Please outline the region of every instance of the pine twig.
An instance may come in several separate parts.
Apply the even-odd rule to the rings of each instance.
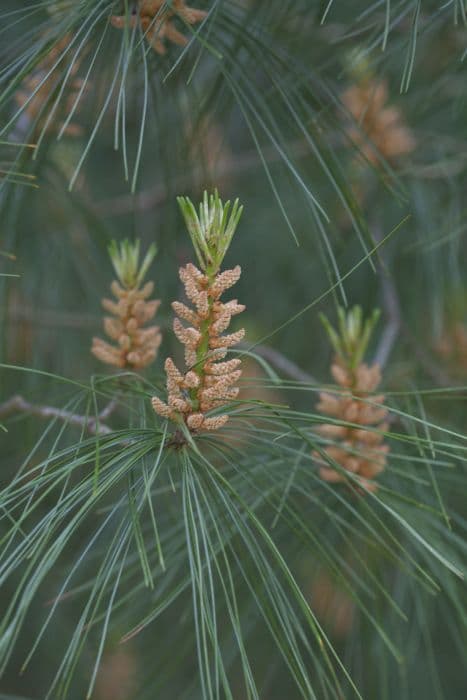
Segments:
[[[27,401],[20,395],[15,395],[0,405],[0,419],[4,418],[16,412],[23,412],[43,418],[56,418],[76,426],[83,427],[90,432],[94,434],[108,434],[112,432],[111,428],[101,421],[109,417],[115,409],[116,405],[115,400],[111,400],[98,415],[97,418],[83,415],[75,414],[69,411],[50,406],[33,404]]]
[[[382,334],[375,354],[374,361],[382,367],[386,365],[388,359],[400,332],[401,326],[401,319],[399,299],[392,277],[386,270],[382,270],[381,282],[382,288],[383,305],[386,313],[387,322]]]
[[[439,386],[446,387],[452,386],[452,382],[447,374],[433,362],[423,348],[417,341],[402,318],[399,296],[388,266],[386,253],[384,249],[380,249],[379,256],[379,270],[381,274],[382,297],[387,323],[383,332],[374,357],[374,362],[384,368],[399,334],[403,333],[405,339],[411,346],[418,360],[425,370]],[[378,226],[374,225],[374,238],[378,242],[382,239],[381,232]]]
[[[382,300],[386,318],[386,325],[382,333],[374,358],[373,362],[383,368],[386,364],[400,332],[402,319],[399,297],[393,278],[389,270],[386,252],[380,248],[379,257],[379,268],[382,291]],[[374,226],[374,237],[376,242],[382,241],[382,235],[378,226]]]
[[[282,372],[287,376],[296,381],[314,384],[318,383],[316,379],[291,360],[277,350],[265,345],[255,345],[253,349],[255,353],[264,359],[272,365],[278,370]],[[247,349],[250,347],[247,343],[239,344],[239,349]]]

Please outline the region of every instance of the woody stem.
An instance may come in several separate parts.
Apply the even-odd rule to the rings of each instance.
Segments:
[[[195,411],[199,409],[199,394],[204,385],[204,381],[205,373],[204,369],[205,365],[205,359],[209,351],[209,344],[210,334],[209,332],[213,322],[213,315],[214,299],[208,295],[208,313],[207,318],[203,320],[200,326],[201,339],[196,352],[196,363],[194,369],[200,380],[199,386],[190,390],[190,398],[192,402],[192,406]],[[207,292],[212,286],[216,277],[217,272],[208,273],[208,279]]]

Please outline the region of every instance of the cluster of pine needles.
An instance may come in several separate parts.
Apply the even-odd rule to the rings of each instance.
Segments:
[[[17,261],[11,250],[24,250],[17,223],[26,209],[20,191],[33,189],[45,172],[65,192],[56,209],[41,199],[61,235],[61,205],[74,207],[69,239],[85,255],[63,269],[72,297],[98,298],[109,287],[100,334],[85,333],[88,352],[76,351],[77,363],[93,370],[90,379],[71,378],[48,364],[2,362],[0,368],[12,393],[0,400],[0,433],[10,440],[0,492],[0,680],[37,674],[46,699],[88,698],[237,700],[410,698],[420,663],[437,700],[444,699],[443,642],[455,658],[464,658],[466,523],[457,504],[465,488],[466,436],[443,407],[463,397],[466,361],[467,333],[458,299],[439,311],[438,340],[427,353],[414,336],[425,329],[417,312],[413,334],[398,303],[391,267],[406,266],[449,244],[447,278],[460,251],[456,229],[434,239],[426,251],[416,239],[398,258],[400,218],[388,227],[379,215],[380,186],[402,206],[408,196],[402,180],[406,172],[426,178],[410,185],[424,225],[430,224],[430,182],[455,174],[464,163],[454,142],[445,161],[424,162],[419,154],[429,139],[415,128],[372,53],[377,46],[403,64],[401,94],[411,86],[421,23],[433,33],[454,9],[454,28],[467,21],[462,2],[422,10],[420,2],[370,3],[351,16],[334,22],[338,2],[312,8],[306,3],[184,0],[48,0],[4,11],[1,32],[22,30],[0,55],[0,150],[0,216],[6,233],[0,261]],[[280,278],[279,228],[311,258],[325,290],[280,324],[278,317],[285,293]],[[198,207],[186,196],[177,198],[182,217],[177,219],[171,192],[202,191],[208,181],[231,189],[236,175],[245,173],[248,190],[252,157],[261,167],[268,189],[256,211],[205,192]],[[101,146],[109,134],[131,194],[97,201]],[[157,242],[144,247],[138,236],[104,234],[102,211],[127,224],[139,208],[158,220]],[[303,344],[313,376],[266,343],[293,330]],[[408,358],[393,366],[387,361],[402,334],[433,383],[416,388]],[[335,45],[341,46],[348,84],[342,89],[327,78]],[[41,276],[51,278],[61,262],[27,240]],[[352,305],[347,287],[365,269],[364,306]],[[5,335],[5,353],[34,343]],[[436,261],[427,264],[428,293],[435,295]],[[383,319],[371,300],[375,279],[381,288]],[[228,140],[251,143],[254,151],[236,155]],[[275,329],[265,334],[258,308],[273,316]],[[404,292],[410,312],[413,304],[411,268]],[[17,276],[1,272],[0,293]],[[259,274],[267,266],[270,286],[263,289]],[[302,277],[291,275],[297,287],[311,276],[307,266]],[[170,222],[163,236],[158,206]],[[189,238],[172,241],[184,223]],[[307,60],[290,58],[296,43]],[[139,194],[140,184],[150,171],[150,187]],[[28,317],[18,292],[19,320]],[[353,261],[343,271],[341,250]],[[358,51],[348,51],[347,43],[357,37]],[[330,216],[336,202],[345,218]],[[263,248],[252,246],[258,228]],[[186,167],[194,148],[196,167]],[[75,257],[66,241],[63,256]],[[319,52],[327,59],[313,69]],[[27,399],[16,387],[29,386]]]

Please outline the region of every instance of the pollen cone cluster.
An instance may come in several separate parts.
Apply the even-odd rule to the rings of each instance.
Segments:
[[[452,326],[445,328],[443,335],[438,341],[435,347],[436,352],[442,357],[454,374],[462,376],[467,374],[467,326],[461,322],[457,322]]]
[[[152,282],[148,282],[141,288],[124,288],[117,281],[113,281],[111,289],[116,301],[102,299],[102,305],[111,315],[104,318],[104,329],[107,335],[114,343],[109,343],[99,338],[93,338],[92,353],[103,362],[121,368],[141,369],[152,363],[156,357],[161,340],[161,334],[158,326],[142,327],[154,317],[160,304],[159,300],[147,301],[153,291],[154,286]]]
[[[209,277],[192,264],[188,264],[178,272],[193,308],[176,301],[172,305],[177,317],[174,321],[174,332],[185,348],[185,362],[187,370],[182,374],[169,357],[165,364],[168,398],[166,404],[155,396],[152,401],[155,412],[177,422],[183,421],[192,432],[220,429],[228,421],[228,415],[210,417],[206,415],[213,409],[217,409],[238,396],[239,389],[235,385],[241,375],[239,358],[223,361],[228,350],[244,337],[244,329],[230,334],[223,334],[230,324],[231,317],[240,313],[246,308],[235,300],[225,303],[220,301],[221,295],[238,281],[241,271],[239,266]]]
[[[409,128],[404,124],[402,113],[397,107],[387,106],[388,96],[388,88],[386,81],[365,80],[348,88],[341,96],[341,100],[360,127],[351,126],[348,131],[349,136],[359,147],[368,160],[372,163],[377,162],[377,155],[375,149],[388,161],[411,152],[415,147],[415,140]]]
[[[165,40],[184,47],[188,42],[187,37],[177,29],[173,22],[174,17],[178,17],[186,23],[192,25],[203,20],[208,14],[204,11],[188,7],[183,0],[172,0],[170,8],[165,0],[139,0],[137,10],[130,18],[129,23],[130,27],[135,27],[139,21],[148,42],[156,52],[162,55],[166,52]],[[125,16],[115,16],[110,17],[113,27],[124,28],[127,20]]]
[[[331,439],[336,444],[325,446],[324,453],[345,470],[351,472],[362,479],[366,488],[373,491],[377,488],[376,484],[371,482],[384,468],[389,447],[383,443],[384,437],[383,433],[388,430],[387,411],[383,406],[384,395],[371,395],[381,381],[381,373],[378,365],[369,366],[362,363],[353,372],[336,361],[332,366],[331,371],[336,382],[342,388],[342,392],[333,394],[326,392],[320,393],[320,400],[317,407],[320,412],[335,419],[336,423],[322,425],[317,429],[323,437]],[[322,479],[329,482],[339,482],[346,481],[345,475],[332,467],[321,454],[315,452],[314,457],[321,466],[319,472]],[[360,427],[349,427],[337,423],[341,422],[356,424]]]
[[[53,46],[34,72],[26,77],[21,87],[15,94],[15,100],[19,107],[24,107],[24,112],[29,118],[31,122],[38,122],[39,129],[46,125],[46,132],[59,132],[65,123],[60,119],[71,112],[83,87],[83,81],[77,75],[81,62],[81,57],[74,57],[71,67],[67,66],[75,52],[72,48],[58,65],[54,68],[61,55],[65,52],[72,39],[72,35],[68,33],[58,42]],[[65,69],[69,72],[64,97],[60,99],[58,120],[54,118],[48,120],[47,109],[54,109],[54,93],[59,90],[62,84],[61,77]],[[70,136],[79,136],[82,132],[82,128],[77,124],[69,122],[63,132]]]

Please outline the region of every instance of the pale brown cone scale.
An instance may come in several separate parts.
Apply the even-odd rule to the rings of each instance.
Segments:
[[[359,147],[370,163],[377,163],[377,151],[387,160],[391,161],[413,151],[415,147],[415,139],[410,129],[405,125],[402,112],[396,107],[387,105],[389,95],[386,81],[366,80],[349,87],[342,95],[341,100],[357,124],[350,126],[348,130],[349,136]]]
[[[384,433],[388,430],[387,411],[382,405],[384,401],[384,395],[371,395],[377,388],[381,379],[380,367],[376,365],[370,367],[362,362],[353,372],[337,361],[332,365],[331,372],[342,391],[334,394],[322,391],[317,407],[320,412],[333,418],[337,422],[320,425],[317,429],[320,435],[336,443],[323,448],[324,453],[329,459],[315,451],[313,455],[320,466],[319,473],[323,480],[334,483],[347,481],[345,475],[332,467],[332,461],[336,462],[342,469],[363,478],[365,489],[374,491],[377,487],[371,480],[384,470],[389,447],[383,443]],[[350,426],[339,424],[339,422],[357,424]]]
[[[128,19],[124,16],[112,16],[110,20],[111,25],[122,30],[127,22],[131,29],[139,22],[147,41],[156,52],[162,55],[166,53],[166,40],[180,46],[185,46],[188,42],[187,37],[178,30],[173,21],[177,17],[186,24],[193,25],[200,22],[207,16],[207,12],[186,6],[185,0],[172,0],[172,6],[163,8],[165,0],[140,0],[138,4],[138,13],[131,15]]]
[[[244,329],[230,334],[223,334],[230,324],[231,317],[243,311],[245,307],[234,300],[223,304],[219,297],[239,279],[241,271],[239,267],[219,273],[210,279],[191,263],[180,269],[179,273],[187,298],[191,301],[193,309],[180,302],[173,302],[172,306],[178,317],[174,322],[174,330],[177,337],[184,346],[185,351],[186,369],[184,373],[179,371],[170,357],[165,362],[167,381],[167,404],[156,397],[152,400],[155,413],[178,422],[184,421],[191,433],[220,429],[228,420],[228,415],[212,416],[206,415],[212,410],[221,407],[237,397],[239,389],[233,386],[241,376],[240,359],[221,361],[227,353],[227,349],[239,342],[244,335]]]
[[[153,282],[148,282],[142,288],[126,289],[115,280],[110,287],[117,301],[106,299],[102,301],[103,308],[113,315],[104,318],[104,329],[108,337],[114,342],[110,343],[97,337],[93,338],[92,353],[103,362],[120,368],[141,369],[148,366],[155,360],[162,337],[158,326],[152,326],[144,327],[146,323],[154,317],[160,304],[160,300],[148,300],[147,297],[153,292]]]

